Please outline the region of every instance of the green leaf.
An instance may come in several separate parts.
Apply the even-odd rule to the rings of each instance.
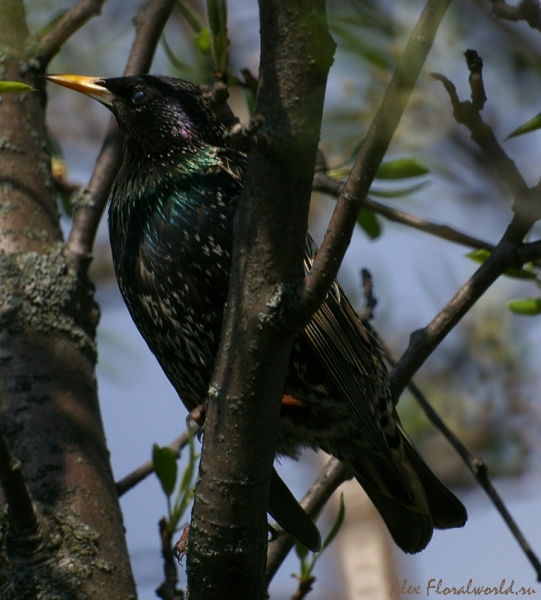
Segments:
[[[321,552],[332,542],[341,528],[343,524],[345,516],[345,508],[343,496],[343,492],[340,495],[340,502],[338,514],[334,524],[331,530],[325,539],[322,545]]]
[[[21,82],[9,81],[0,81],[0,94],[5,93],[30,92],[38,91],[37,90],[28,85]]]
[[[360,28],[358,23],[352,23],[343,19],[337,18],[330,18],[330,26],[332,33],[340,38],[340,45],[367,61],[368,63],[385,71],[390,71],[394,67],[396,62],[381,39],[375,38],[366,42],[367,27],[360,33]]]
[[[530,298],[516,299],[509,301],[508,306],[509,310],[514,313],[519,315],[526,316],[536,316],[541,314],[541,298],[536,298],[528,297]]]
[[[485,249],[476,249],[466,254],[466,257],[471,259],[480,264],[484,263],[487,259],[490,256],[491,252]]]
[[[508,139],[531,132],[537,130],[541,128],[541,112],[534,117],[530,120],[513,131],[506,139]]]
[[[177,476],[177,466],[176,457],[174,451],[167,447],[160,447],[154,443],[153,448],[152,457],[154,469],[164,491],[169,498],[173,493]]]
[[[335,521],[331,530],[325,539],[319,552],[315,553],[311,553],[311,560],[307,559],[308,550],[305,549],[305,553],[303,554],[297,550],[297,553],[301,560],[301,574],[302,580],[305,580],[311,576],[317,562],[322,555],[324,551],[332,542],[341,528],[343,524],[345,516],[345,508],[343,496],[341,492],[340,499],[340,503],[338,513]]]
[[[351,169],[350,166],[337,167],[339,168],[330,169],[327,173],[328,176],[336,180],[340,181],[346,179]]]
[[[196,34],[200,32],[203,28],[202,24],[199,20],[196,13],[192,9],[184,0],[177,0],[177,5],[180,12],[186,20],[192,29]]]
[[[411,157],[387,161],[381,164],[376,174],[376,178],[381,179],[399,179],[417,177],[428,174],[429,170],[423,163],[416,158]]]
[[[375,213],[371,210],[364,207],[360,211],[357,220],[358,223],[367,234],[372,240],[378,238],[381,234],[382,229],[377,217]]]
[[[173,531],[177,529],[180,522],[186,510],[192,501],[194,493],[194,482],[196,475],[197,460],[200,454],[196,453],[194,435],[190,430],[188,434],[189,456],[187,465],[182,476],[174,506],[171,511],[170,524]]]
[[[53,14],[53,15],[49,21],[39,29],[36,33],[38,37],[42,37],[48,33],[64,16],[68,10],[66,9],[62,9]]]
[[[402,198],[413,194],[427,187],[431,183],[427,181],[423,182],[409,186],[391,190],[385,190],[370,188],[370,195],[372,196],[390,199]]]
[[[309,551],[306,547],[305,545],[300,542],[297,541],[295,544],[295,550],[297,555],[301,561],[305,560],[307,556]]]
[[[537,278],[536,274],[532,271],[524,268],[520,269],[516,269],[512,268],[507,270],[503,273],[505,276],[517,279],[535,280]],[[476,249],[466,254],[466,257],[471,259],[478,263],[482,264],[487,260],[491,253],[485,249]]]
[[[169,45],[166,39],[165,34],[162,34],[161,40],[165,53],[167,57],[174,67],[180,71],[187,74],[194,74],[194,69],[186,63],[180,60],[175,54]]]
[[[211,50],[211,41],[210,30],[207,28],[202,28],[197,34],[194,39],[195,45],[196,47],[203,55],[208,56]]]
[[[207,11],[208,19],[212,36],[212,43],[214,58],[217,70],[225,74],[227,72],[228,58],[228,50],[229,44],[227,26],[227,4],[226,0],[207,0]]]

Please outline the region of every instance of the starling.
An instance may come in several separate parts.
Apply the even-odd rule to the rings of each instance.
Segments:
[[[112,189],[109,216],[110,237],[115,270],[119,286],[133,320],[188,410],[193,410],[206,400],[219,342],[230,272],[234,214],[242,191],[245,155],[224,143],[223,130],[195,85],[172,77],[145,75],[103,79],[68,75],[48,76],[52,81],[89,95],[111,109],[118,123],[123,144],[123,162]],[[411,554],[426,548],[435,528],[463,527],[467,517],[464,506],[431,472],[404,432],[390,397],[389,378],[378,342],[363,325],[338,283],[334,283],[320,309],[294,341],[285,382],[277,453],[295,457],[303,447],[321,448],[345,463],[376,506],[398,547]],[[268,509],[281,525],[309,547],[317,548],[320,539],[284,484],[274,472]],[[309,235],[306,240],[305,269],[309,270],[317,250]]]

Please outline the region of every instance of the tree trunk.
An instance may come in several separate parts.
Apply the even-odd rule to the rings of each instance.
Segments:
[[[40,597],[109,599],[114,598],[135,598],[135,587],[128,559],[120,510],[109,461],[99,408],[94,370],[96,360],[95,331],[99,316],[90,281],[66,259],[52,175],[44,115],[44,93],[8,94],[0,98],[0,418],[1,432],[22,471],[40,524],[28,534],[14,514],[17,507],[5,500],[14,496],[7,477],[2,478],[0,531],[6,532],[1,547],[0,598],[24,600]],[[22,81],[43,90],[43,83],[37,76],[43,67],[32,54],[22,0],[2,0],[0,7],[0,35],[2,79]],[[12,456],[9,462],[12,474],[20,469]],[[2,469],[6,475],[4,451]]]
[[[199,479],[197,485],[188,549],[188,571],[189,597],[195,600],[257,600],[265,597],[266,513],[270,479],[279,426],[279,413],[284,379],[292,343],[298,331],[288,322],[284,324],[284,313],[293,312],[301,279],[308,211],[328,71],[332,62],[334,44],[328,32],[324,0],[260,0],[261,58],[256,113],[265,117],[265,131],[279,141],[279,152],[271,156],[256,150],[249,155],[244,194],[236,215],[233,261],[228,301],[221,342],[209,398]]]

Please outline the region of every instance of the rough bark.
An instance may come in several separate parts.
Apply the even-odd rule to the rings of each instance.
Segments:
[[[334,45],[327,29],[324,0],[260,0],[261,64],[256,113],[265,117],[265,132],[279,140],[280,151],[271,158],[255,150],[250,156],[244,195],[237,214],[230,291],[220,350],[209,397],[201,465],[190,532],[188,559],[189,594],[192,599],[256,599],[265,597],[266,513],[269,483],[277,435],[281,394],[287,362],[295,332],[281,318],[284,306],[293,300],[302,277],[302,265],[309,201],[328,69],[332,61]]]
[[[21,600],[37,598],[109,599],[113,588],[115,598],[135,598],[135,587],[128,559],[121,516],[104,437],[96,390],[94,368],[96,360],[95,333],[99,312],[92,299],[92,287],[65,259],[44,119],[44,93],[5,95],[0,100],[0,429],[14,457],[19,460],[39,521],[36,544],[24,544],[24,536],[16,535],[12,507],[6,506],[4,493],[0,491],[2,541],[1,545],[0,598]],[[2,79],[23,81],[35,87],[43,87],[37,76],[42,68],[34,45],[29,41],[22,1],[10,0],[0,3],[0,64]]]

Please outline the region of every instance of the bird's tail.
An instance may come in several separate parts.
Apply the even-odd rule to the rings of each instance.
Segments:
[[[382,455],[359,453],[359,459],[348,457],[346,463],[382,517],[394,541],[405,553],[415,553],[424,549],[430,541],[434,528],[444,529],[464,526],[467,519],[466,510],[460,500],[433,474],[402,429],[405,459],[398,469],[395,461],[390,461]]]

